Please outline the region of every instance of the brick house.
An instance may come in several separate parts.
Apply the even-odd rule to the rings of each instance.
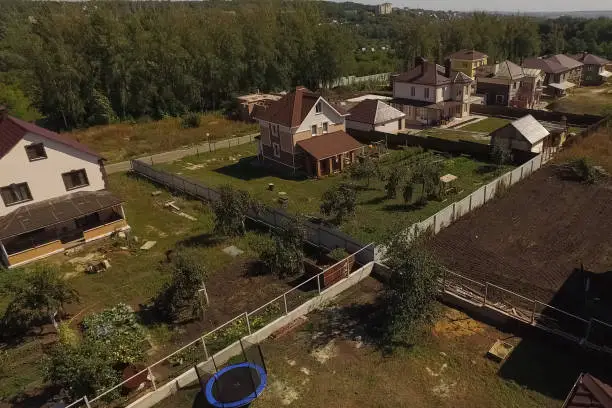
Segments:
[[[345,132],[345,119],[348,114],[339,107],[334,106],[318,95],[303,87],[298,87],[293,91],[287,94],[279,100],[272,103],[265,109],[258,110],[255,114],[255,119],[259,122],[261,133],[258,154],[261,160],[273,162],[294,172],[303,171],[312,176],[320,177],[342,171],[344,167],[353,163],[363,146]]]
[[[76,245],[106,237],[115,232],[129,229],[124,213],[121,200],[106,190],[107,181],[103,160],[96,152],[70,138],[10,116],[4,109],[0,112],[0,262],[11,268],[63,251]]]

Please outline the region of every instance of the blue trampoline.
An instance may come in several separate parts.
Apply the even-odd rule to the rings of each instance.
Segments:
[[[265,370],[261,366],[248,362],[236,364],[225,367],[213,375],[208,381],[206,385],[205,392],[206,400],[211,407],[220,408],[225,408],[248,407],[263,391],[267,383],[267,376]]]

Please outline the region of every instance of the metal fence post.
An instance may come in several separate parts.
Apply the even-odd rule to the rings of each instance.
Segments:
[[[535,322],[535,315],[537,304],[537,303],[534,299],[533,304],[533,306],[531,318],[531,324],[534,324]]]
[[[488,201],[487,198],[487,185],[485,185],[484,188],[484,194],[483,203],[486,203]]]
[[[251,329],[249,318],[248,312],[245,312],[245,317],[247,325],[249,335],[251,335],[252,334]]]
[[[485,285],[485,292],[483,302],[483,306],[485,306],[487,305],[488,291],[488,282],[486,282]]]
[[[157,390],[156,384],[155,382],[155,378],[152,372],[150,367],[147,367],[149,378],[151,380],[154,390]]]
[[[284,293],[283,296],[284,303],[285,309],[285,313],[287,316],[288,312],[287,301],[286,297],[286,293]]]
[[[88,399],[86,395],[83,398],[84,401],[87,407],[87,408],[91,408],[91,406]]]
[[[318,274],[317,277],[318,294],[320,297],[321,293],[321,289],[320,278],[321,274]]]

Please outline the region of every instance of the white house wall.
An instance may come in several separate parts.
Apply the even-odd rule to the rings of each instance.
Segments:
[[[339,114],[323,99],[319,98],[318,102],[321,102],[322,110],[320,113],[316,113],[316,103],[298,128],[296,133],[310,131],[313,125],[317,125],[318,129],[324,122],[328,122],[329,125],[336,124],[344,124],[345,118]]]
[[[11,184],[27,182],[33,199],[27,202],[6,207],[4,203],[0,198],[0,216],[5,215],[22,206],[80,191],[95,191],[104,189],[105,185],[100,166],[96,157],[70,147],[33,134],[27,133],[0,161],[0,188]],[[63,181],[62,174],[73,170],[85,169],[90,185],[77,189],[67,191]],[[26,153],[25,147],[33,143],[43,143],[48,158],[30,162]]]
[[[402,98],[423,101],[427,101],[432,103],[436,103],[436,87],[423,85],[413,84],[401,82],[394,82],[393,87],[393,96],[396,98]],[[429,98],[425,98],[425,90],[427,87],[429,90]],[[415,95],[411,97],[411,89],[413,86],[415,89]]]
[[[399,129],[398,122],[400,120],[396,120],[385,123],[377,125],[375,128],[376,131],[388,133],[397,134],[397,133]]]

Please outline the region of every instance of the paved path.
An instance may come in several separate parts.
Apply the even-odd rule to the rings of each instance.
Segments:
[[[255,133],[249,135],[207,143],[200,144],[195,146],[160,153],[148,156],[137,158],[149,164],[164,163],[174,161],[185,157],[194,155],[205,152],[215,151],[219,149],[227,148],[252,142],[259,133]],[[120,162],[109,164],[105,166],[106,172],[109,174],[131,170],[131,161]]]

